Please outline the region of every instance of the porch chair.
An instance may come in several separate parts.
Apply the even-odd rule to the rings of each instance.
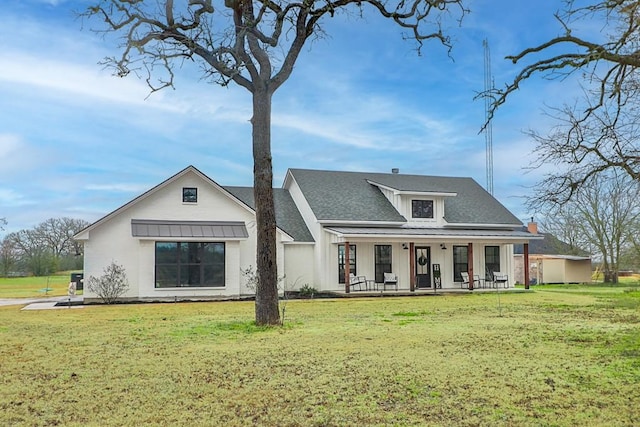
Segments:
[[[493,279],[494,287],[498,288],[501,284],[504,288],[508,288],[508,276],[506,273],[498,272],[494,272],[493,275]]]
[[[480,288],[485,288],[486,286],[486,280],[481,278],[480,275],[474,275],[474,288],[476,288],[475,282],[476,284],[477,282],[477,287]]]
[[[469,287],[469,277],[468,272],[461,272],[461,275],[463,280],[461,283],[461,289],[468,289]],[[480,279],[478,275],[474,275],[474,279],[473,283],[474,289],[480,287]]]
[[[357,286],[358,290],[362,290],[362,285],[364,285],[366,290],[367,282],[366,277],[364,276],[356,276],[355,274],[351,273],[349,275],[349,284],[350,288]]]
[[[395,287],[396,292],[398,289],[398,283],[397,275],[396,275],[392,273],[384,273],[383,286],[383,291],[386,290],[387,285],[388,286]]]

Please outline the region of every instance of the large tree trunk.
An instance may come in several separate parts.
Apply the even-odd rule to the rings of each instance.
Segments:
[[[271,94],[268,89],[256,88],[253,93],[253,115],[252,122],[253,130],[252,134],[254,165],[254,191],[257,227],[257,273],[258,281],[256,290],[255,313],[256,325],[273,325],[280,324],[280,318],[278,302],[276,240],[276,228],[272,181],[273,177],[270,138],[271,98]]]

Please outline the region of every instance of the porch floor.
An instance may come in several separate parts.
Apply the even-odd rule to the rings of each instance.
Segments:
[[[366,290],[362,291],[358,290],[353,290],[349,293],[347,293],[343,290],[331,291],[323,291],[323,293],[332,294],[336,295],[336,297],[353,297],[408,296],[425,296],[432,295],[455,294],[484,293],[493,293],[497,292],[506,293],[519,293],[528,292],[532,291],[521,288],[478,288],[471,291],[467,289],[453,288],[441,288],[437,289],[429,288],[412,291],[406,289],[402,290]]]

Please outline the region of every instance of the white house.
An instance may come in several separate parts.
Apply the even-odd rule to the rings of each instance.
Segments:
[[[514,278],[513,245],[538,237],[523,228],[520,221],[472,179],[384,173],[368,173],[289,169],[281,189],[274,189],[277,226],[277,258],[279,275],[285,274],[285,287],[294,291],[306,284],[322,291],[351,291],[367,287],[379,289],[387,272],[397,276],[397,290],[418,291],[425,289],[485,286],[498,270]],[[194,167],[190,166],[79,232],[74,238],[84,243],[84,277],[99,276],[112,261],[123,265],[131,285],[125,299],[184,299],[247,296],[253,293],[241,271],[255,265],[256,237],[253,189],[246,187],[223,187]],[[345,270],[367,279],[367,283],[355,288]],[[463,272],[480,280],[472,284],[462,283]],[[85,288],[83,297],[89,301],[98,297]],[[514,286],[511,278],[506,285]]]

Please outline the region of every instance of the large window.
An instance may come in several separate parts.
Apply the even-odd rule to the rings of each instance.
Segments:
[[[384,283],[384,273],[392,273],[392,249],[391,245],[375,245],[374,249],[375,263],[375,283]]]
[[[430,219],[434,218],[433,207],[433,200],[412,200],[412,218],[423,218]]]
[[[453,252],[454,274],[454,282],[462,282],[463,280],[461,274],[463,272],[468,272],[468,250],[467,246],[453,246]]]
[[[345,267],[346,263],[345,254],[345,245],[341,243],[338,247],[338,265],[339,283],[345,284]],[[350,260],[349,261],[350,273],[356,274],[356,245],[349,245],[349,256]]]
[[[499,246],[485,246],[485,275],[487,280],[493,280],[493,273],[501,271],[500,268],[500,250]]]
[[[213,242],[209,243],[199,242],[156,242],[155,249],[155,288],[180,287],[225,287],[225,244]]]

